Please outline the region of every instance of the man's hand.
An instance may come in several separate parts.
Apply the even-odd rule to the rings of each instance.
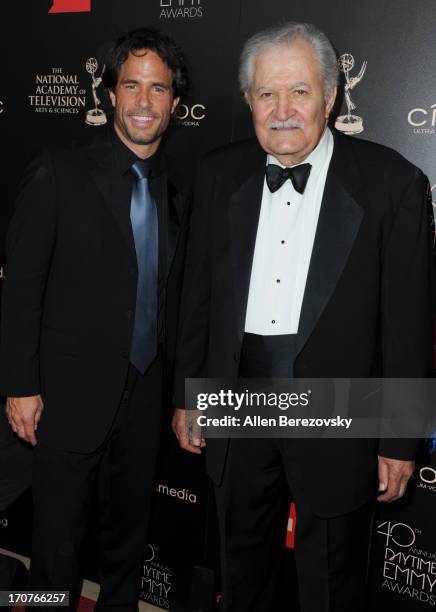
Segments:
[[[35,396],[23,397],[19,398],[15,397],[7,397],[6,412],[9,423],[12,429],[19,437],[35,446],[37,442],[35,434],[43,409],[43,402],[40,394]]]
[[[414,471],[415,461],[408,461],[392,459],[379,456],[378,461],[379,490],[382,494],[377,497],[378,502],[391,502],[403,496],[406,490],[407,484]]]
[[[196,422],[195,416],[198,411],[187,411],[184,409],[176,408],[172,420],[172,427],[181,448],[195,454],[201,454],[201,448],[205,448],[206,444],[202,433],[202,429]]]

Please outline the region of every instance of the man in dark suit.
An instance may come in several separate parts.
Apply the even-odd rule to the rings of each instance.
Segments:
[[[31,448],[23,443],[13,434],[6,418],[3,405],[0,405],[2,409],[0,413],[0,514],[15,502],[25,490],[31,486],[32,461],[32,453]],[[14,590],[25,588],[27,581],[27,570],[24,564],[16,558],[0,553],[0,590]]]
[[[101,503],[99,533],[100,609],[137,609],[140,569],[144,548],[167,385],[172,373],[184,237],[183,228],[187,202],[160,150],[161,141],[179,100],[187,88],[187,72],[182,52],[171,38],[155,30],[142,28],[128,33],[115,43],[106,62],[105,82],[114,108],[114,124],[97,143],[72,150],[44,151],[27,169],[7,238],[7,272],[4,286],[1,339],[1,392],[8,396],[7,413],[11,426],[19,436],[35,445],[33,482],[35,507],[30,589],[69,589],[71,609],[77,604],[80,569],[79,560],[92,494],[98,488]]]
[[[243,48],[240,71],[241,88],[251,109],[257,140],[235,143],[207,155],[199,169],[187,256],[176,367],[176,406],[184,406],[184,378],[289,377],[427,377],[431,371],[432,332],[430,224],[426,196],[427,182],[422,172],[391,149],[331,132],[327,124],[336,97],[338,73],[335,51],[325,35],[310,24],[290,23],[255,34]],[[186,411],[177,408],[172,424],[182,447],[198,454],[207,441],[206,464],[215,486],[222,544],[224,611],[261,612],[273,610],[289,507],[289,490],[296,504],[296,556],[302,612],[356,612],[364,609],[365,578],[371,516],[378,481],[379,501],[388,502],[402,496],[412,472],[416,440],[324,439],[204,439],[197,433],[186,432]]]

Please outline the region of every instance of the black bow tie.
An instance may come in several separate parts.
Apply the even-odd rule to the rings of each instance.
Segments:
[[[273,193],[279,189],[284,184],[287,179],[290,179],[294,188],[298,193],[303,194],[309,177],[312,166],[308,163],[290,167],[283,168],[274,164],[268,164],[266,167],[266,180],[269,190]]]

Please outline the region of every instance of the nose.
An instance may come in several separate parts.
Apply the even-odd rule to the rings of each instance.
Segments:
[[[136,102],[141,108],[148,108],[151,104],[151,100],[150,91],[146,88],[142,88],[138,90]]]
[[[280,92],[277,98],[276,113],[277,119],[281,121],[285,121],[293,115],[295,111],[294,106],[292,102],[292,98],[288,92]]]

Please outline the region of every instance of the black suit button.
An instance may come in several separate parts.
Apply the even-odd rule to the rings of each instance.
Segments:
[[[135,274],[135,267],[131,266],[129,269],[129,275],[133,277]]]
[[[129,353],[127,351],[123,351],[122,350],[121,355],[123,358],[127,358],[129,357]]]
[[[134,310],[130,309],[126,311],[126,314],[125,312],[127,318],[131,319],[133,316],[133,311]]]
[[[234,360],[237,364],[239,361],[240,357],[240,353],[239,351],[235,351],[234,354]]]

